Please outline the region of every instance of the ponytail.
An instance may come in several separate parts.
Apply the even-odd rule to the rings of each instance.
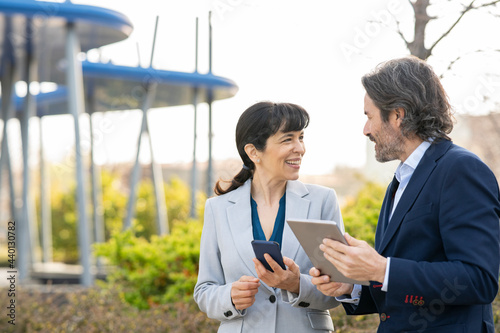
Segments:
[[[252,177],[253,173],[254,164],[252,162],[252,169],[244,164],[242,168],[238,174],[234,176],[232,180],[228,181],[218,180],[215,185],[214,191],[216,195],[222,195],[232,191],[238,188],[243,185],[246,181]],[[220,184],[224,182],[225,183],[230,183],[229,187],[224,190]]]

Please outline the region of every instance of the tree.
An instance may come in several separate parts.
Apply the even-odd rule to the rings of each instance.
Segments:
[[[409,0],[414,13],[414,34],[413,41],[409,41],[400,28],[400,22],[396,20],[398,33],[404,42],[411,54],[423,60],[427,60],[432,55],[435,48],[441,42],[450,34],[465,16],[473,11],[479,10],[490,9],[489,14],[499,16],[498,12],[500,8],[498,4],[500,0],[496,0],[479,4],[477,4],[477,0],[468,1],[468,5],[461,4],[462,8],[457,17],[450,26],[439,35],[434,41],[427,43],[430,47],[426,47],[427,37],[426,30],[428,23],[439,18],[436,16],[430,16],[428,13],[428,8],[432,5],[430,0]],[[451,61],[448,69],[451,69],[451,66],[463,56],[459,54],[456,59]],[[452,4],[455,1],[447,0],[448,3]],[[443,0],[439,1],[435,1],[434,3],[443,2]],[[478,50],[475,52],[483,52],[483,50]],[[492,11],[497,11],[496,13]]]

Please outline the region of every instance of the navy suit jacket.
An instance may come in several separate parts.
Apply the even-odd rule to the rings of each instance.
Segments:
[[[347,304],[343,304],[348,314],[379,313],[381,321],[377,332],[477,333],[482,332],[495,332],[491,304],[497,294],[500,254],[499,240],[500,198],[497,181],[490,169],[474,154],[445,140],[431,145],[423,156],[403,194],[386,229],[382,228],[389,215],[392,198],[389,188],[383,202],[376,232],[375,248],[382,256],[391,258],[387,293],[381,290],[381,282],[371,282],[370,286],[363,287],[360,301],[357,307]]]

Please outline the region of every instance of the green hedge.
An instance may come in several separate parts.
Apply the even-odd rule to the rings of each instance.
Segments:
[[[74,185],[67,186],[63,180],[59,179],[55,181],[51,188],[51,201],[52,233],[54,261],[72,264],[77,263],[79,259],[77,244],[77,225],[76,192]],[[128,201],[127,184],[124,183],[118,174],[103,170],[101,174],[102,183],[103,213],[105,228],[105,239],[109,240],[115,233],[122,231],[123,223],[125,218]],[[143,237],[149,240],[151,236],[157,233],[156,220],[156,211],[153,185],[150,179],[146,178],[139,182],[137,190],[137,198],[133,222],[137,236]],[[178,221],[186,221],[189,217],[191,200],[189,187],[178,178],[174,177],[169,182],[164,184],[164,191],[170,229]],[[197,195],[197,205],[196,209],[198,218],[203,216],[204,203],[207,196],[200,192]],[[87,215],[91,218],[91,209]]]
[[[141,309],[145,309],[160,304],[165,304],[181,300],[187,302],[191,300],[197,277],[202,225],[201,221],[191,220],[184,223],[179,222],[175,224],[170,235],[160,236],[153,235],[149,241],[142,237],[137,237],[132,229],[114,235],[107,243],[95,245],[96,255],[107,258],[114,269],[108,276],[108,284],[118,287],[122,295],[127,302]]]

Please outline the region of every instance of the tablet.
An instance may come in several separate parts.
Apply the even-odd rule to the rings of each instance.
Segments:
[[[360,281],[348,278],[338,271],[333,264],[326,259],[319,247],[322,243],[324,238],[328,238],[339,241],[347,245],[347,242],[344,237],[336,222],[332,221],[308,219],[287,219],[287,222],[309,258],[315,267],[320,270],[323,275],[329,275],[331,280],[332,281],[365,285],[369,285],[369,281]]]

